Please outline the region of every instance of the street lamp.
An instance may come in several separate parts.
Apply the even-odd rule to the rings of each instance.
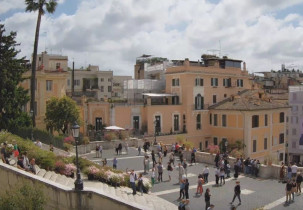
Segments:
[[[76,162],[77,172],[77,176],[76,180],[74,184],[75,184],[75,190],[83,190],[83,181],[81,179],[80,171],[79,167],[78,154],[77,144],[78,146],[78,140],[80,127],[77,123],[76,121],[72,127],[72,134],[75,140],[76,144]]]
[[[34,141],[33,130],[33,126],[32,124],[31,135],[31,140]],[[30,110],[30,115],[33,120],[34,117],[34,111],[32,110]]]
[[[156,138],[157,130],[157,126],[156,128],[157,124],[157,120],[155,120],[154,123],[155,128],[154,139],[154,145],[158,144],[157,143]]]

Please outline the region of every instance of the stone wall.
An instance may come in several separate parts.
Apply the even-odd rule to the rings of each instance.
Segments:
[[[129,147],[138,147],[138,145],[143,146],[143,143],[141,139],[133,138],[131,138],[127,140],[120,140],[102,141],[93,141],[86,145],[79,145],[78,148],[78,153],[81,154],[85,154],[95,150],[97,144],[102,145],[102,146],[104,150],[113,149],[119,145],[119,143],[121,143],[124,150],[124,146],[127,141]],[[75,152],[75,148],[74,146],[73,152]]]
[[[47,203],[44,208],[46,210],[50,210],[57,209],[64,210],[85,209],[89,210],[100,209],[117,209],[121,210],[140,209],[146,209],[145,207],[138,204],[131,203],[131,205],[127,203],[119,201],[116,197],[112,197],[98,193],[97,190],[84,188],[84,190],[79,193],[69,187],[50,181],[40,177],[18,169],[12,166],[0,163],[0,194],[5,193],[5,191],[10,189],[16,186],[22,186],[23,183],[27,183],[31,185],[36,185],[41,184],[44,194],[48,199]]]

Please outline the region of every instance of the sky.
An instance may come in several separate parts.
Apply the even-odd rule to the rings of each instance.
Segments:
[[[133,69],[137,57],[146,54],[167,58],[172,60],[188,58],[195,61],[201,59],[202,54],[215,54],[245,61],[249,73],[274,70],[280,70],[282,64],[291,69],[303,69],[303,0],[57,0],[58,4],[54,14],[46,14],[42,17],[39,41],[38,52],[46,51],[51,54],[60,54],[69,56],[69,67],[74,59],[76,68],[86,67],[90,64],[99,66],[100,70],[113,70],[115,75],[133,75]],[[5,25],[6,31],[16,31],[21,56],[25,56],[30,59],[33,49],[34,38],[37,16],[37,12],[25,12],[25,0],[0,0],[0,23]]]

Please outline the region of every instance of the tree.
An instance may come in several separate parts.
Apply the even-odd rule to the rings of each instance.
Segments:
[[[27,63],[24,58],[17,58],[19,51],[14,48],[19,45],[15,40],[16,36],[16,32],[11,32],[7,35],[5,35],[5,30],[4,25],[0,24],[0,90],[0,129],[5,129],[9,130],[12,128],[19,126],[25,127],[30,126],[30,117],[27,112],[23,112],[22,108],[29,100],[28,91],[18,85],[25,79],[21,76],[27,71],[26,65]]]
[[[31,96],[30,109],[34,111],[35,112],[35,91],[36,71],[36,64],[38,45],[39,39],[39,35],[41,20],[41,16],[45,14],[45,10],[49,13],[54,13],[55,9],[56,9],[57,3],[55,0],[48,0],[50,1],[44,0],[25,0],[26,6],[26,11],[32,12],[33,11],[38,11],[38,15],[36,27],[35,37],[33,54],[32,65],[31,86]],[[33,115],[32,120],[34,128],[35,126],[35,115]]]
[[[67,130],[69,125],[75,123],[73,122],[78,121],[79,124],[79,109],[78,109],[75,101],[74,101],[70,98],[66,96],[60,99],[55,97],[53,97],[47,102],[46,109],[46,115],[45,120],[47,128],[60,132],[60,131],[65,134]]]

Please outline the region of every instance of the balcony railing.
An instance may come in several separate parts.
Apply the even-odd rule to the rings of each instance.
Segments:
[[[211,104],[205,104],[201,107],[197,107],[194,103],[192,106],[193,111],[194,110],[208,110],[208,109],[210,105]]]

